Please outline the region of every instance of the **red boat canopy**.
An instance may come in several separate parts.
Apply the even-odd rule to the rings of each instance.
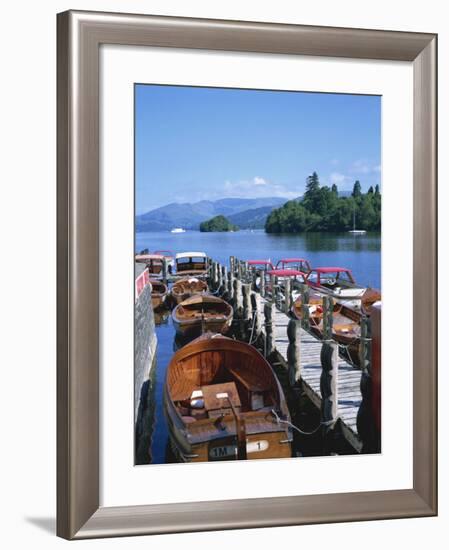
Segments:
[[[305,262],[309,263],[308,262],[305,258],[284,258],[286,259],[281,259],[277,262],[280,263],[290,263]]]
[[[267,271],[267,275],[271,275],[283,277],[289,277],[302,276],[304,279],[306,276],[306,274],[300,271],[291,269],[273,269],[275,270],[271,270]]]
[[[320,267],[312,269],[313,272],[322,273],[331,273],[344,272],[351,273],[351,270],[347,269],[348,268],[334,267]]]
[[[269,260],[249,260],[246,262],[250,265],[263,264],[269,264],[273,263]]]
[[[321,282],[321,275],[331,274],[335,274],[337,279],[339,279],[339,274],[341,273],[346,274],[350,281],[350,282],[355,283],[354,278],[350,269],[338,267],[319,267],[311,270],[307,275],[308,283],[312,284],[312,285],[316,284],[309,279],[316,277],[317,283],[320,284]]]

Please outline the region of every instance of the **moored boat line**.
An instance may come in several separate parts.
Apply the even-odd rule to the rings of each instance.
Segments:
[[[357,365],[360,355],[361,319],[368,315],[373,304],[381,298],[379,291],[357,285],[349,269],[321,267],[312,268],[304,258],[286,258],[275,263],[268,260],[256,260],[238,263],[235,269],[231,260],[230,278],[226,276],[227,268],[208,259],[205,253],[188,252],[176,254],[177,259],[186,259],[180,264],[187,264],[185,271],[189,275],[184,277],[175,270],[173,274],[183,278],[169,277],[171,300],[165,294],[164,310],[174,306],[170,321],[180,339],[177,344],[178,350],[170,361],[170,368],[175,358],[183,357],[176,368],[181,377],[180,366],[189,363],[184,381],[175,382],[175,390],[192,383],[192,376],[199,376],[200,383],[195,385],[184,399],[174,399],[169,396],[168,372],[164,392],[164,403],[170,435],[170,444],[178,461],[228,460],[292,456],[291,439],[291,421],[287,407],[287,415],[276,409],[262,411],[261,402],[267,407],[266,402],[255,399],[253,409],[248,397],[242,396],[242,385],[251,385],[255,394],[257,383],[262,388],[263,382],[253,374],[242,374],[244,380],[237,382],[228,368],[230,354],[229,349],[240,344],[251,348],[266,362],[254,346],[264,349],[252,332],[261,323],[247,314],[251,309],[250,293],[267,291],[267,299],[276,305],[291,318],[302,320],[303,306],[301,298],[290,302],[291,309],[287,312],[285,296],[293,291],[303,293],[306,288],[310,326],[308,332],[318,340],[323,339],[324,320],[323,296],[332,297],[332,339],[349,352],[352,363]],[[196,253],[206,269],[201,278],[189,276],[196,260]],[[254,270],[261,266],[266,283],[262,290],[255,285]],[[212,351],[200,342],[227,340],[224,349]],[[284,288],[285,307],[273,297],[278,288]],[[249,363],[245,354],[241,353],[237,362],[244,371]],[[181,353],[194,343],[201,350],[191,355]],[[285,447],[277,448],[280,441],[290,447],[288,455],[284,455]],[[232,338],[246,339],[248,343],[224,337],[232,329]],[[282,429],[289,436],[276,440]],[[273,362],[270,352],[265,348],[264,354]],[[257,415],[261,412],[267,413],[262,419]],[[241,332],[242,322],[245,327],[247,332]],[[272,373],[279,385],[277,374]],[[359,296],[354,293],[361,289]]]

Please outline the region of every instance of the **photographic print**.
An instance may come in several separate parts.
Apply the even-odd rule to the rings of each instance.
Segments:
[[[138,84],[134,87],[135,205],[135,320],[134,331],[135,355],[135,465],[140,464],[313,457],[381,452],[381,96]]]

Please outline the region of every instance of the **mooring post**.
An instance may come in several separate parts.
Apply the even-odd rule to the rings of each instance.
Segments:
[[[223,295],[226,293],[227,289],[227,269],[226,265],[222,265],[221,268],[221,293]]]
[[[209,278],[210,282],[210,286],[212,290],[214,290],[215,282],[215,261],[211,261],[210,268],[210,276]]]
[[[323,343],[321,351],[321,359],[322,371],[320,380],[321,404],[321,421],[323,426],[324,444],[326,452],[331,452],[332,448],[332,443],[330,435],[338,418],[338,344],[332,340],[333,310],[333,299],[329,296],[323,296]]]
[[[264,305],[265,331],[266,338],[265,355],[268,357],[275,349],[274,319],[274,302],[267,301]]]
[[[168,258],[164,257],[163,256],[162,263],[162,279],[165,284],[167,284],[168,280]]]
[[[222,277],[222,267],[220,263],[218,261],[217,264],[217,289],[220,290],[222,286],[223,282]]]
[[[249,275],[251,280],[252,288],[253,290],[257,290],[257,271],[255,268],[251,267],[249,269]]]
[[[235,258],[234,256],[230,256],[229,261],[230,271],[233,276],[235,275]]]
[[[300,361],[301,357],[301,322],[295,319],[290,319],[287,328],[287,334],[289,342],[287,349],[288,372],[289,376],[289,382],[291,387],[297,387],[301,377],[301,365]]]
[[[361,317],[360,355],[359,359],[362,372],[360,386],[362,399],[357,416],[357,431],[363,443],[362,453],[372,453],[380,451],[380,357],[380,336],[381,332],[380,323],[380,307],[373,306],[370,320],[365,314]],[[372,332],[376,345],[373,350],[373,342],[371,339]]]
[[[237,268],[237,276],[240,281],[242,281],[243,277],[243,262],[239,260],[238,259]]]
[[[234,312],[237,319],[241,319],[242,317],[243,307],[242,284],[241,280],[237,277],[234,281],[233,285],[234,294],[233,298]]]
[[[242,293],[243,309],[241,329],[241,333],[244,338],[247,338],[252,318],[251,295],[251,285],[247,283],[242,283]]]
[[[265,274],[264,270],[261,270],[260,272],[259,279],[260,277],[259,284],[259,291],[261,296],[264,297],[265,297],[266,293],[265,284]],[[256,272],[256,279],[257,277],[257,270]]]
[[[287,277],[284,282],[284,313],[289,314],[291,307],[292,295],[291,280]]]
[[[244,261],[244,282],[246,283],[250,283],[251,281],[251,275],[250,268],[248,262],[249,261]]]
[[[310,330],[310,314],[309,305],[310,295],[309,286],[306,284],[300,284],[301,300],[302,325],[305,330]]]
[[[227,275],[227,298],[228,302],[233,303],[234,295],[234,275],[232,270],[231,268]]]
[[[276,304],[276,276],[270,274],[271,297],[271,301],[272,303]]]
[[[251,337],[251,342],[255,341],[259,336],[261,332],[261,298],[259,293],[255,292],[251,292],[251,298],[252,314],[254,318],[253,329],[253,333]]]

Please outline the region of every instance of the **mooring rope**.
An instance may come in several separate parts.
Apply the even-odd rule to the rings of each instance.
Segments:
[[[272,409],[271,412],[274,416],[278,424],[285,424],[289,426],[301,434],[307,436],[315,434],[322,426],[329,426],[335,423],[337,421],[335,420],[325,421],[321,421],[319,424],[313,431],[309,432],[304,431],[299,428],[289,421],[285,420],[283,420],[277,415],[276,411]]]

